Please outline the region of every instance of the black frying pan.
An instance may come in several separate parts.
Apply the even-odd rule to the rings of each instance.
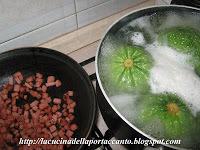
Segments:
[[[96,104],[94,90],[92,85],[86,72],[82,68],[79,64],[69,57],[59,52],[52,50],[44,48],[34,47],[29,47],[27,48],[22,48],[13,50],[0,54],[0,85],[7,81],[8,77],[17,71],[21,71],[25,77],[34,73],[39,72],[43,73],[46,76],[50,75],[54,75],[54,76],[62,81],[62,86],[55,90],[50,88],[48,92],[52,96],[56,95],[62,97],[64,93],[68,90],[73,90],[75,93],[74,100],[76,101],[77,105],[75,109],[75,114],[76,118],[75,122],[78,124],[79,128],[75,133],[74,137],[79,138],[79,139],[83,137],[87,139],[90,134],[91,130],[95,117],[96,111]],[[72,145],[70,150],[78,150],[83,149],[83,145]]]

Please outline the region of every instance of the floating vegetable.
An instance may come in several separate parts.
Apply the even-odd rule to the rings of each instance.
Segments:
[[[111,57],[109,63],[109,71],[110,81],[114,84],[116,88],[127,90],[131,90],[131,89],[147,87],[148,85],[147,81],[149,76],[149,71],[152,65],[152,59],[150,55],[146,52],[145,52],[143,48],[138,46],[124,46],[115,51],[115,52]]]
[[[194,57],[192,58],[191,63],[194,65],[196,73],[199,75],[200,75],[200,31],[197,30],[193,28],[187,27],[173,27],[159,33],[158,39],[161,44],[165,44],[165,43],[170,47],[175,49],[180,52],[187,53],[185,54],[189,54]]]
[[[169,138],[180,138],[186,135],[188,135],[192,133],[194,118],[192,114],[188,108],[183,102],[180,97],[174,94],[165,93],[163,94],[155,94],[142,96],[140,100],[138,102],[138,118],[139,124],[143,125],[144,126],[147,124],[151,124],[153,120],[159,120],[161,123],[163,128],[161,132],[164,132],[162,133],[163,135],[162,136]]]

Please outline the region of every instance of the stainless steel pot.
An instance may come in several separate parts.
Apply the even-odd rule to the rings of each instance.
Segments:
[[[108,36],[110,34],[111,34],[115,35],[122,27],[126,25],[133,20],[148,15],[152,15],[158,13],[161,15],[165,14],[168,12],[172,12],[181,15],[184,13],[200,13],[200,10],[195,8],[185,6],[171,5],[169,6],[162,6],[150,7],[134,11],[124,16],[111,25],[106,32],[103,37],[98,48],[96,55],[96,70],[97,78],[99,86],[97,86],[97,98],[101,112],[106,123],[115,136],[119,139],[130,139],[134,140],[135,138],[148,139],[155,140],[153,137],[145,133],[127,120],[126,116],[123,116],[110,100],[110,98],[105,90],[106,88],[102,82],[100,74],[99,65],[99,60],[101,56],[103,43]],[[185,148],[180,148],[175,146],[169,145],[158,145],[155,147],[162,147],[162,149],[183,149]],[[128,148],[131,149],[137,149],[139,150],[144,148],[144,146],[142,145],[129,145]],[[200,143],[199,143],[192,149],[200,149]]]

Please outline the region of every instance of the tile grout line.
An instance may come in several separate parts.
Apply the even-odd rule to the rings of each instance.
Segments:
[[[76,0],[73,0],[74,2],[75,15],[76,19],[76,27],[78,30],[78,22],[77,11]]]

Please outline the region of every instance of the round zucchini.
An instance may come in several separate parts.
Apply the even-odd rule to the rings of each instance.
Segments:
[[[111,57],[109,63],[109,70],[110,80],[114,85],[117,88],[125,90],[144,88],[148,87],[148,82],[147,82],[149,75],[150,68],[152,67],[152,58],[150,54],[145,51],[142,47],[138,46],[129,46],[127,45],[120,48],[114,52],[114,53]]]
[[[143,126],[147,126],[148,124],[152,124],[153,119],[154,120],[159,120],[161,123],[163,128],[161,132],[162,132],[162,136],[169,138],[178,138],[182,137],[191,133],[194,126],[194,120],[195,120],[191,112],[188,108],[186,104],[181,100],[181,98],[174,94],[164,93],[162,94],[153,94],[142,96],[140,100],[138,100],[138,108],[137,106],[138,112],[138,120],[140,125]],[[153,135],[156,136],[160,136],[158,135]]]

